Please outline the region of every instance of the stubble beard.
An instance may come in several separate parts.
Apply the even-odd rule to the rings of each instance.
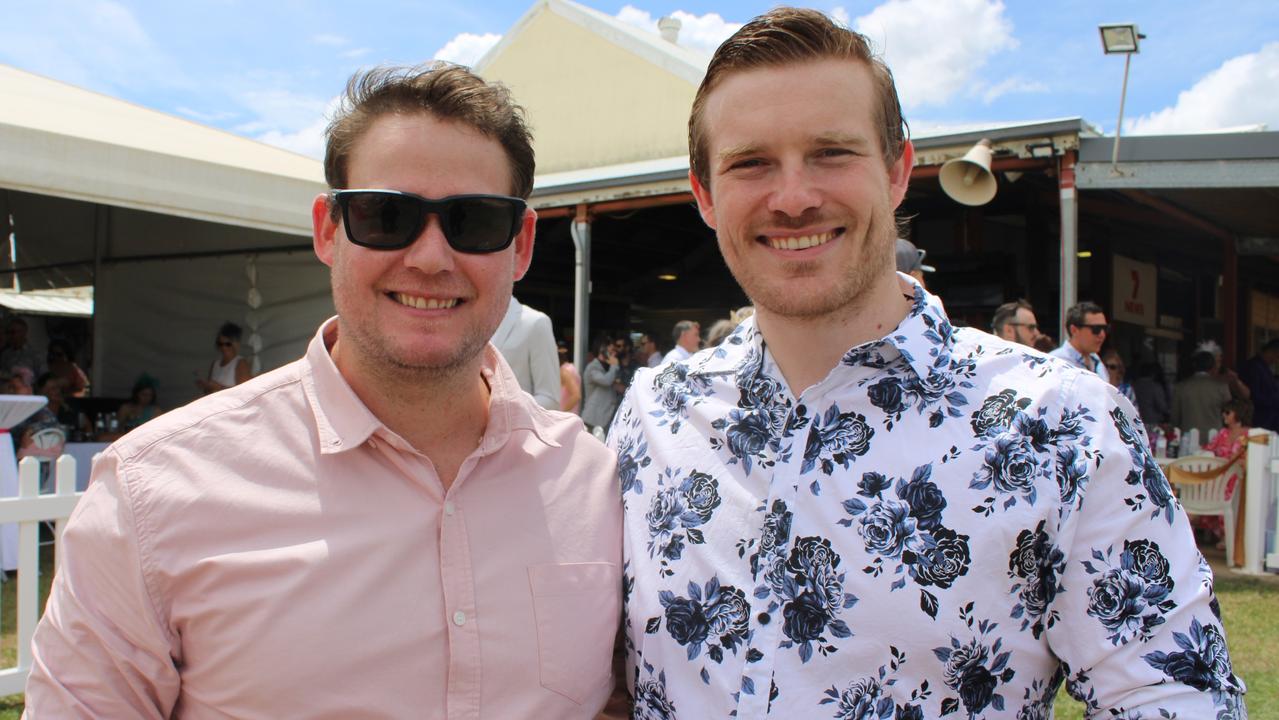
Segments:
[[[339,341],[355,362],[370,378],[381,384],[445,385],[464,378],[479,362],[479,358],[501,319],[499,315],[486,335],[481,327],[472,327],[460,336],[447,354],[439,353],[433,359],[408,357],[411,351],[396,347],[393,339],[373,326],[354,321],[361,313],[344,313],[338,279],[334,277],[332,283],[339,324]]]
[[[897,234],[891,214],[874,212],[855,258],[835,285],[829,288],[807,287],[805,292],[795,292],[795,284],[817,275],[822,261],[791,261],[786,268],[787,279],[764,277],[758,269],[747,268],[745,264],[726,263],[734,277],[753,305],[777,316],[795,320],[814,320],[846,312],[855,312],[866,300],[871,290],[893,264],[893,242]],[[851,242],[851,238],[844,236],[838,242]]]

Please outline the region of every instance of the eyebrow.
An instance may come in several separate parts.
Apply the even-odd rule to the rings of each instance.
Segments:
[[[813,137],[810,141],[813,145],[821,147],[842,146],[850,146],[856,148],[874,147],[874,143],[864,136],[839,133],[829,133]],[[724,162],[747,156],[755,155],[763,152],[763,147],[757,144],[743,144],[722,149],[717,155],[719,162]]]

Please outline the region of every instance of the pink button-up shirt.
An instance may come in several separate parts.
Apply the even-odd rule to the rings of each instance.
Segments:
[[[34,641],[35,659],[25,698],[28,718],[539,718],[593,718],[611,692],[610,661],[620,613],[620,505],[612,455],[570,415],[542,410],[523,391],[491,345],[484,372],[491,388],[488,429],[446,493],[431,463],[372,415],[337,371],[328,353],[338,330],[330,319],[297,362],[154,419],[111,446],[95,465],[92,483],[67,526],[62,564]]]

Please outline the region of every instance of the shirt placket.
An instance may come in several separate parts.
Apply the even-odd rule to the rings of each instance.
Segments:
[[[481,663],[479,625],[476,609],[474,576],[464,514],[458,499],[462,495],[456,483],[446,494],[440,509],[440,564],[448,642],[447,717],[451,720],[470,720],[478,718],[480,714]]]
[[[739,720],[766,717],[770,711],[770,694],[779,654],[788,651],[781,648],[783,620],[782,613],[784,600],[770,591],[767,601],[761,601],[754,605],[751,622],[754,632],[750,649],[757,649],[764,657],[758,662],[744,664],[737,713]],[[791,437],[782,439],[777,452],[769,452],[769,459],[774,461],[765,499],[758,512],[756,547],[761,547],[767,514],[777,500],[784,502],[788,508],[794,509],[797,495],[798,475],[803,457],[803,429]],[[767,564],[761,558],[753,578],[751,590],[767,584]],[[792,402],[786,421],[786,427],[790,427],[795,421],[798,402]],[[785,546],[788,550],[795,533],[793,527]],[[788,461],[781,460],[789,446],[791,450]],[[770,611],[768,606],[774,603],[778,606]]]

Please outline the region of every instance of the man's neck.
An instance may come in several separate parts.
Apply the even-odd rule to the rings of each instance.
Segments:
[[[387,427],[433,461],[445,490],[451,485],[462,463],[478,446],[487,427],[490,389],[482,374],[483,355],[448,373],[430,373],[408,369],[371,368],[355,353],[342,352],[340,338],[330,351],[341,374],[367,408]]]
[[[1070,345],[1082,358],[1085,368],[1095,372],[1100,364],[1100,359],[1094,358],[1093,353],[1080,348],[1071,341]]]
[[[913,290],[913,286],[903,286],[894,272],[847,306],[825,315],[807,318],[777,316],[761,306],[756,311],[757,325],[791,392],[798,398],[808,388],[825,378],[850,348],[883,337],[896,328],[909,313],[911,302],[907,297]]]

